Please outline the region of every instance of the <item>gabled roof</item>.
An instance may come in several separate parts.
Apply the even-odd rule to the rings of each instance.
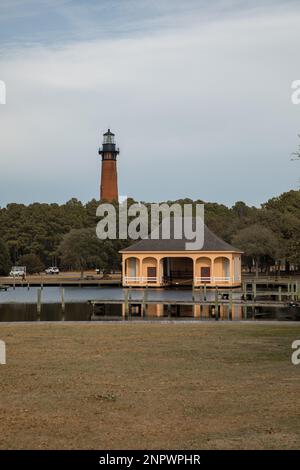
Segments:
[[[182,239],[174,239],[174,234],[171,227],[171,239],[161,239],[163,238],[155,239],[143,239],[120,251],[120,253],[127,252],[157,252],[180,251],[191,251],[186,249],[186,243],[190,243],[192,241],[183,237]],[[202,249],[195,251],[212,252],[236,252],[241,253],[242,251],[232,246],[228,243],[224,241],[216,235],[204,224],[204,243]]]

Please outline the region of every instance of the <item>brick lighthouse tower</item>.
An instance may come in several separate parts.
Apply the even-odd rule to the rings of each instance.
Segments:
[[[100,190],[100,200],[105,200],[109,202],[118,201],[118,191],[117,168],[117,155],[119,154],[119,150],[116,146],[115,141],[115,136],[109,129],[103,136],[103,146],[99,149],[99,153],[102,157],[101,185]]]

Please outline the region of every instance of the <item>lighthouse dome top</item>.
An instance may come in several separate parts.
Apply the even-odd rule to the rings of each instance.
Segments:
[[[110,135],[114,136],[115,134],[110,131],[112,130],[108,129],[108,130],[105,134],[104,132],[104,137],[106,135]]]

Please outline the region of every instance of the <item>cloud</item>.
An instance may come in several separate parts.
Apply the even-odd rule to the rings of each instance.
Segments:
[[[1,120],[0,152],[2,164],[0,179],[0,204],[15,200],[27,202],[33,200],[57,201],[76,196],[84,201],[98,196],[100,162],[97,152],[102,133],[108,126],[113,129],[120,145],[119,170],[121,193],[145,200],[160,200],[188,197],[231,203],[241,199],[254,204],[298,184],[288,157],[297,144],[300,107],[290,105],[291,82],[298,78],[299,9],[286,9],[279,12],[232,17],[222,16],[205,22],[194,20],[191,24],[139,36],[95,39],[51,46],[35,46],[10,50],[0,58],[1,79],[7,83],[7,105],[0,108]]]

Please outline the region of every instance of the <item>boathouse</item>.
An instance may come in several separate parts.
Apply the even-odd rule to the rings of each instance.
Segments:
[[[236,287],[241,285],[241,251],[235,248],[214,234],[208,227],[204,225],[204,244],[200,251],[186,250],[186,238],[174,239],[171,235],[171,239],[143,239],[120,251],[122,258],[122,282],[124,287],[134,287],[151,286],[155,287],[175,285],[218,287]]]

